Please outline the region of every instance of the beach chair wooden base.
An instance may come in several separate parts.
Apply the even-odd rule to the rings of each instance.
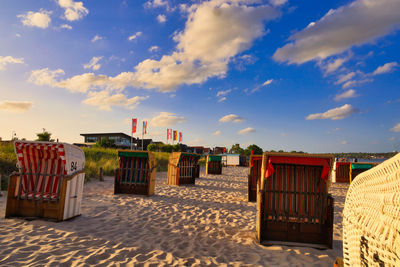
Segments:
[[[152,186],[152,187],[147,184],[118,184],[116,181],[115,183],[114,190],[114,194],[131,194],[144,195],[149,196],[154,195],[154,186]]]
[[[312,247],[325,248],[332,249],[333,229],[333,198],[328,195],[327,212],[327,217],[324,224],[318,223],[296,222],[297,221],[283,220],[280,221],[276,220],[264,220],[264,214],[261,208],[261,203],[263,199],[262,193],[259,193],[257,201],[257,239],[262,244],[265,242],[271,242],[285,244],[293,243],[293,245],[300,243],[304,244],[304,246],[308,246],[313,243]]]
[[[28,199],[22,199],[15,196],[17,186],[18,188],[20,176],[15,174],[11,176],[8,187],[8,191],[5,218],[18,217],[34,217],[48,219],[52,219],[56,221],[61,221],[75,217],[80,215],[80,213],[68,216],[68,209],[75,209],[75,205],[81,205],[78,203],[73,203],[72,199],[76,198],[75,202],[81,200],[77,200],[76,191],[71,195],[70,193],[74,190],[70,190],[68,182],[77,179],[77,175],[63,179],[59,194],[59,199],[52,199],[48,200],[42,198],[38,200],[34,198]]]

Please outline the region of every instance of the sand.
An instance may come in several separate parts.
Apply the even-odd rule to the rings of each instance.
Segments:
[[[137,266],[257,266],[332,266],[337,256],[342,256],[342,212],[348,185],[342,184],[333,184],[331,191],[335,198],[334,245],[333,250],[320,250],[306,247],[272,246],[267,247],[257,244],[255,237],[256,204],[247,202],[247,168],[241,167],[223,168],[223,175],[205,175],[203,169],[195,186],[166,186],[166,172],[157,173],[156,194],[151,197],[131,195],[113,195],[113,177],[105,177],[105,182],[93,181],[85,184],[82,205],[82,215],[71,220],[57,223],[43,220],[4,219],[5,209],[5,193],[0,199],[0,266],[20,266],[24,265],[43,266],[85,266],[89,265],[110,266],[120,265]]]

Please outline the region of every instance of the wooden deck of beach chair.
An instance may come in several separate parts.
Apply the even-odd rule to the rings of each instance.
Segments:
[[[200,158],[200,155],[192,153],[174,152],[170,154],[168,168],[167,184],[172,185],[191,184],[195,184],[195,178],[199,176],[199,167],[198,162]]]
[[[150,196],[154,194],[156,175],[156,162],[153,153],[146,151],[140,151],[118,150],[119,164],[119,168],[116,170],[114,184],[114,194],[137,194]]]
[[[333,230],[333,199],[328,193],[328,182],[330,178],[333,159],[330,155],[321,155],[290,153],[269,153],[267,152],[263,154],[260,184],[257,199],[257,237],[260,243],[265,244],[275,244],[273,243],[300,245],[324,248],[332,248]]]
[[[206,159],[206,174],[222,174],[222,156],[216,155],[208,155]]]
[[[400,266],[400,153],[395,156],[373,168],[366,171],[358,175],[351,183],[347,193],[343,214],[343,255],[345,266]]]
[[[248,201],[251,202],[255,202],[257,199],[257,185],[259,181],[261,175],[262,159],[262,155],[251,155],[249,160],[250,164],[248,178]]]
[[[335,183],[350,183],[350,167],[351,163],[349,162],[336,162]]]
[[[5,217],[36,217],[56,220],[61,221],[80,215],[80,211],[84,180],[84,171],[85,157],[83,151],[78,147],[65,143],[43,142],[15,141],[14,146],[19,172],[13,173],[10,177],[8,188],[6,211]]]
[[[356,176],[372,168],[378,164],[374,163],[367,163],[360,162],[356,163],[351,163],[351,165],[349,169],[349,177],[350,183],[354,180]]]

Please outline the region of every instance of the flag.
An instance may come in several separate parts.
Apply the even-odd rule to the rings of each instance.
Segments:
[[[147,121],[143,121],[143,133],[146,134],[147,134]]]
[[[169,129],[167,129],[167,142],[169,139]]]
[[[182,142],[182,132],[179,132],[179,142]]]
[[[173,131],[173,140],[176,141],[177,139],[177,131]]]
[[[135,119],[132,119],[132,133],[136,133],[137,123],[137,118],[133,118]]]

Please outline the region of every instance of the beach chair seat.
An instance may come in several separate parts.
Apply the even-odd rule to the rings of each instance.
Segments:
[[[318,155],[294,153],[270,153],[266,152],[263,156],[262,163],[262,168],[257,199],[257,239],[262,243],[273,243],[292,244],[309,246],[321,248],[332,248],[333,230],[333,199],[328,193],[328,182],[330,178],[333,159],[330,155]]]
[[[195,178],[199,178],[199,166],[198,162],[200,158],[200,155],[192,153],[176,152],[172,152],[169,158],[168,169],[167,184],[172,185],[195,184]]]
[[[390,159],[376,166],[357,175],[350,185],[346,197],[343,213],[343,257],[345,266],[400,266],[400,153]]]
[[[15,141],[14,146],[17,157],[18,173],[13,173],[10,178],[6,210],[6,217],[39,217],[61,221],[79,215],[84,181],[84,168],[85,158],[82,150],[75,146],[65,143],[43,142]]]
[[[257,199],[257,186],[261,175],[262,159],[262,155],[251,155],[249,161],[250,162],[248,178],[248,201],[251,202],[255,202]]]
[[[222,156],[216,155],[208,155],[206,159],[206,174],[222,174]]]
[[[156,177],[156,167],[154,154],[147,151],[138,151],[118,150],[119,166],[115,173],[114,188],[114,194],[137,194],[150,196],[154,194]]]

